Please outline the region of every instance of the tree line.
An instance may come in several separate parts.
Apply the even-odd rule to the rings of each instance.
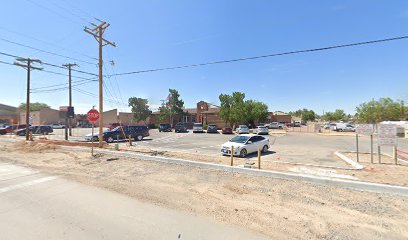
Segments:
[[[304,108],[287,113],[293,116],[300,117],[303,122],[314,121],[318,119],[331,122],[342,121],[353,121],[363,123],[376,123],[386,121],[408,120],[408,106],[404,106],[404,102],[385,97],[377,100],[373,100],[363,103],[356,107],[356,112],[354,115],[346,114],[344,110],[338,109],[332,112],[326,112],[322,115],[318,115],[312,110]],[[219,94],[220,106],[219,117],[224,121],[226,125],[235,123],[252,124],[262,122],[267,120],[269,115],[268,106],[262,102],[250,99],[245,100],[245,93],[239,92],[234,92],[231,94]],[[169,89],[169,94],[167,100],[159,109],[159,117],[160,121],[168,120],[173,123],[175,116],[184,116],[187,114],[184,110],[184,101],[182,100],[178,91],[174,89]],[[146,121],[152,112],[149,107],[148,100],[143,98],[131,97],[128,101],[128,105],[133,113],[133,117],[136,122],[142,121]],[[47,104],[38,102],[30,104],[30,111],[38,111],[44,108],[51,108]],[[21,103],[18,108],[24,111],[26,107],[25,103]]]

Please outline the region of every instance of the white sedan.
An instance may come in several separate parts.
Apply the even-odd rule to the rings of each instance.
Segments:
[[[258,126],[253,132],[260,135],[265,134],[263,135],[268,135],[269,133],[268,128],[265,126]]]
[[[259,148],[264,153],[268,151],[269,145],[269,139],[262,136],[257,135],[253,135],[245,134],[243,135],[235,136],[230,140],[222,145],[221,149],[221,153],[224,155],[230,155],[231,153],[231,148],[233,145],[234,149],[233,156],[245,157],[250,153],[257,152]]]
[[[245,125],[240,125],[238,126],[240,127],[236,128],[236,132],[239,134],[248,134],[249,132],[249,128]]]

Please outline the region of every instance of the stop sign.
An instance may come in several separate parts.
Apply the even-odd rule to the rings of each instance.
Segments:
[[[88,110],[87,116],[88,120],[92,122],[96,122],[99,118],[99,112],[97,110],[93,109],[89,111]]]

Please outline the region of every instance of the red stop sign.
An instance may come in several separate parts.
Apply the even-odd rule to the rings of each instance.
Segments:
[[[99,118],[99,112],[97,110],[93,109],[89,111],[88,110],[87,116],[88,120],[92,122],[96,122]]]

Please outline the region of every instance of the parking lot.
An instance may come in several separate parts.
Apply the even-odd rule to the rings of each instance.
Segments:
[[[265,162],[303,164],[340,168],[349,168],[349,165],[334,155],[334,151],[356,151],[355,136],[323,136],[315,133],[297,132],[289,132],[285,134],[274,134],[274,133],[264,136],[270,139],[270,148],[268,152],[262,154],[262,161]],[[119,142],[119,148],[124,149],[136,150],[147,149],[154,151],[163,151],[173,153],[181,153],[188,156],[191,154],[191,159],[198,155],[212,159],[218,159],[222,158],[220,150],[222,144],[234,136],[234,134],[225,135],[225,134],[192,133],[191,131],[183,133],[165,132],[159,132],[155,129],[149,130],[150,136],[141,141],[133,142],[131,148],[128,142],[124,141]],[[84,136],[92,131],[90,128],[74,128],[72,130],[73,136],[69,140],[78,141],[84,141]],[[370,148],[369,137],[362,136],[359,140],[361,152],[369,152]],[[54,129],[54,133],[46,136],[49,139],[63,140],[65,135],[63,129]],[[258,155],[255,153],[248,155],[245,159],[235,158],[237,164],[243,164],[247,161],[256,161]],[[399,139],[399,145],[404,149],[408,149],[408,143],[407,139]],[[390,154],[392,153],[392,149],[384,147],[383,152]],[[376,140],[374,137],[374,146],[376,146]],[[227,161],[230,157],[224,156]],[[376,153],[377,148],[373,149]]]

